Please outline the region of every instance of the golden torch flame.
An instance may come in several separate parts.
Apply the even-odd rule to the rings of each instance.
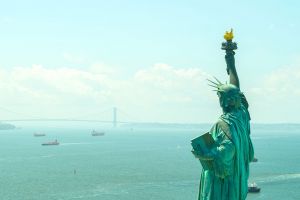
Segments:
[[[228,41],[233,39],[234,35],[233,34],[233,30],[232,28],[230,32],[226,31],[226,33],[224,35],[224,39]]]

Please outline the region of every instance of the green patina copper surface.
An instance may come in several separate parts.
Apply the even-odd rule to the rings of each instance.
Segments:
[[[226,50],[226,54],[225,58],[227,65],[227,71],[230,77],[230,84],[223,84],[219,81],[215,82],[210,81],[213,83],[219,97],[220,105],[223,109],[223,113],[211,129],[210,132],[217,145],[210,151],[204,154],[199,152],[193,152],[196,157],[200,159],[209,157],[213,162],[213,169],[209,170],[202,170],[200,182],[199,195],[198,200],[242,200],[246,199],[248,190],[249,162],[252,161],[254,154],[252,143],[250,137],[250,116],[248,110],[248,104],[244,94],[240,92],[238,76],[235,68],[234,55],[235,54],[233,50],[237,49],[236,43],[232,43],[233,34],[227,42],[222,44],[222,49]]]

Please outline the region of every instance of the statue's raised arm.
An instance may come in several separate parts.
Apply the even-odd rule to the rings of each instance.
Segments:
[[[233,31],[231,28],[231,31],[224,34],[224,39],[227,41],[222,43],[222,49],[226,51],[225,60],[226,60],[227,68],[227,72],[229,76],[229,82],[239,88],[240,88],[239,80],[235,66],[235,60],[234,56],[235,54],[234,50],[238,49],[237,48],[237,44],[234,42],[232,42],[233,37]]]

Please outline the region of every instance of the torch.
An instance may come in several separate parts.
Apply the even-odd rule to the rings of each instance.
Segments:
[[[229,75],[229,70],[230,68],[233,69],[235,68],[235,60],[234,58],[235,52],[233,51],[237,49],[237,44],[236,42],[232,42],[233,37],[234,37],[232,28],[230,32],[226,31],[225,35],[224,33],[224,38],[226,41],[227,42],[223,42],[221,48],[223,51],[224,49],[226,53],[225,58],[227,65],[227,72]]]

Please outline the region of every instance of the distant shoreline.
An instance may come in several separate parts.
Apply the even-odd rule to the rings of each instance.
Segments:
[[[169,127],[176,128],[196,128],[211,127],[214,123],[215,122],[211,123],[130,123],[121,125],[121,127],[127,127],[146,128],[171,128]],[[280,128],[291,127],[295,127],[300,128],[300,123],[251,123],[251,127],[256,128],[256,127],[267,126],[272,126]]]

